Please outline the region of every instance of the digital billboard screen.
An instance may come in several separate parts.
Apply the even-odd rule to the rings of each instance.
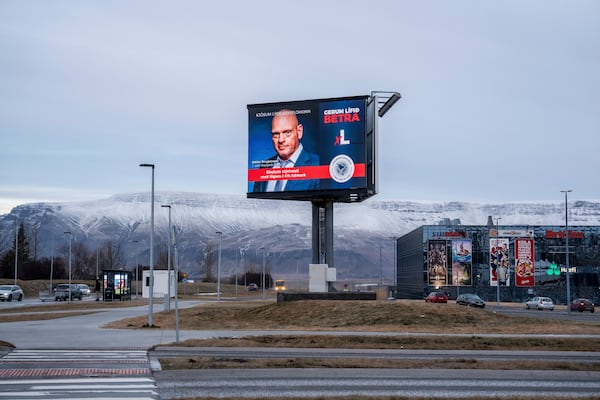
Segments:
[[[369,96],[350,97],[248,105],[249,118],[248,123],[248,184],[247,197],[252,198],[307,200],[329,199],[342,202],[361,201],[375,194],[375,175],[374,144],[375,138],[374,115],[375,107]]]

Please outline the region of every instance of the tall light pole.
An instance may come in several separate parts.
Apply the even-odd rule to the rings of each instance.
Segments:
[[[266,250],[263,246],[258,249],[263,251],[262,274],[261,277],[262,297],[264,301],[266,299],[265,280],[265,275],[266,255]]]
[[[150,245],[150,260],[149,295],[148,325],[150,327],[154,326],[153,325],[153,306],[154,284],[154,248],[153,244],[154,238],[154,178],[155,164],[139,164],[140,167],[150,167],[152,170],[151,197],[151,222]]]
[[[382,246],[380,242],[379,249],[379,285],[382,286],[383,284],[382,264]]]
[[[496,228],[496,259],[497,257],[496,266],[496,275],[497,297],[497,306],[501,305],[500,304],[500,278],[499,274],[500,264],[501,257],[500,259],[499,240],[499,220],[503,218],[499,217],[498,217],[496,223],[497,221]]]
[[[394,267],[393,271],[394,287],[395,287],[394,292],[394,299],[396,296],[398,283],[397,280],[397,237],[393,236],[390,236],[392,237],[388,237],[393,240],[394,260],[393,267]]]
[[[172,242],[171,233],[172,229],[171,220],[171,205],[160,205],[164,208],[168,208],[168,228],[169,232],[168,245],[168,278],[167,282],[168,284],[168,288],[167,292],[168,298],[166,305],[166,311],[170,311],[171,291],[171,252],[171,246]]]
[[[14,285],[17,285],[18,262],[18,226],[16,218],[15,220],[15,252],[14,273]]]
[[[295,256],[296,264],[296,291],[299,292],[299,279],[300,281],[299,272],[299,257],[297,256]]]
[[[221,287],[221,240],[222,234],[221,230],[216,232],[219,240],[218,245],[218,256],[217,277],[217,299],[218,303],[220,301]]]
[[[178,293],[179,271],[179,265],[178,258],[177,245],[176,236],[174,232],[172,233],[173,243],[172,241],[174,252],[174,267],[176,280],[175,289],[175,312],[176,334],[176,342],[179,342],[179,318],[178,297]]]
[[[69,236],[69,257],[68,264],[69,276],[68,280],[69,286],[69,296],[68,301],[70,302],[72,298],[71,287],[72,267],[72,261],[71,263],[72,257],[71,258],[72,250],[72,232],[70,231],[63,232]]]
[[[572,190],[560,190],[565,196],[565,242],[566,244],[565,249],[566,257],[565,261],[566,271],[566,289],[567,293],[566,294],[567,298],[566,301],[567,308],[567,312],[570,316],[570,281],[569,250],[569,240],[568,217],[568,193],[572,192]]]
[[[244,264],[244,255],[246,254],[246,250],[244,248],[240,247],[240,264],[237,266],[239,267]],[[238,271],[236,271],[235,274],[235,294],[237,297],[238,275]],[[246,274],[244,271],[244,286],[246,286]]]

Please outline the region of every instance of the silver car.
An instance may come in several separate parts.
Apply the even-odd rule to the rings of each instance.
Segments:
[[[24,292],[19,286],[15,285],[0,285],[0,301],[11,301],[13,300],[22,301],[24,297]]]
[[[91,291],[88,285],[86,284],[77,284],[77,288],[81,290],[83,296],[89,296],[91,293]]]
[[[553,311],[555,306],[552,300],[548,297],[541,297],[537,296],[539,297],[535,297],[530,300],[526,302],[526,309],[549,310]]]

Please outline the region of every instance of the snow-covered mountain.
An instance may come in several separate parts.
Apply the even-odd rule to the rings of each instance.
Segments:
[[[248,268],[261,269],[264,250],[267,266],[275,274],[294,274],[298,265],[305,270],[311,258],[311,206],[309,202],[282,201],[247,199],[242,196],[171,192],[155,193],[155,261],[159,252],[166,252],[168,232],[168,210],[160,205],[171,205],[172,223],[178,233],[177,240],[181,270],[189,273],[191,277],[199,277],[204,267],[203,256],[212,249],[215,259],[218,246],[217,230],[222,232],[222,271],[226,276]],[[490,215],[495,220],[501,216],[501,225],[564,225],[564,202],[537,202],[500,204],[483,204],[456,202],[377,201],[370,199],[362,203],[334,205],[334,262],[340,276],[346,279],[386,277],[393,277],[393,236],[400,236],[422,225],[449,223],[468,225],[485,225]],[[0,216],[0,253],[13,246],[15,221],[25,226],[37,257],[51,257],[54,242],[55,254],[63,256],[68,239],[63,232],[70,231],[74,242],[83,244],[92,251],[104,248],[109,241],[118,250],[121,261],[127,269],[132,269],[136,262],[149,265],[150,209],[150,193],[145,193],[121,194],[95,201],[64,203],[34,203],[17,206],[8,214]],[[576,201],[569,203],[569,225],[600,225],[600,202]]]

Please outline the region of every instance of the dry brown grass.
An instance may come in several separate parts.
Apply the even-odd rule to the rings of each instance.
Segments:
[[[304,358],[284,359],[272,358],[264,359],[228,358],[206,357],[180,357],[176,358],[160,358],[161,367],[165,370],[242,368],[246,369],[267,368],[384,368],[407,369],[457,369],[526,370],[557,370],[580,371],[600,371],[600,363],[590,364],[583,364],[564,362],[508,361],[484,361],[472,359],[458,359],[420,360],[354,359],[349,358],[337,359]]]
[[[447,396],[439,397],[403,396],[339,396],[329,397],[318,396],[309,398],[312,400],[481,400],[481,397],[445,397]],[[486,398],[488,400],[540,400],[540,397],[524,396],[501,396]],[[177,400],[233,400],[228,398],[203,397],[201,398],[181,398]],[[575,397],[558,395],[556,396],[544,397],[544,400],[571,400]],[[306,397],[281,397],[279,398],[267,398],[270,400],[306,400]],[[576,396],[580,400],[600,400],[600,396],[596,395],[588,396]],[[268,400],[265,397],[244,397],[244,400]]]
[[[179,310],[179,328],[185,330],[229,329],[236,330],[301,330],[403,332],[469,334],[493,333],[516,334],[600,334],[600,322],[577,323],[528,317],[513,317],[486,310],[469,308],[452,304],[431,304],[420,301],[401,300],[383,303],[374,301],[314,301],[277,302],[269,301],[225,302],[205,304],[188,309]],[[106,326],[113,328],[142,328],[148,319],[143,316],[114,322]],[[154,323],[159,327],[174,327],[174,312],[166,313],[162,312],[154,315]]]

